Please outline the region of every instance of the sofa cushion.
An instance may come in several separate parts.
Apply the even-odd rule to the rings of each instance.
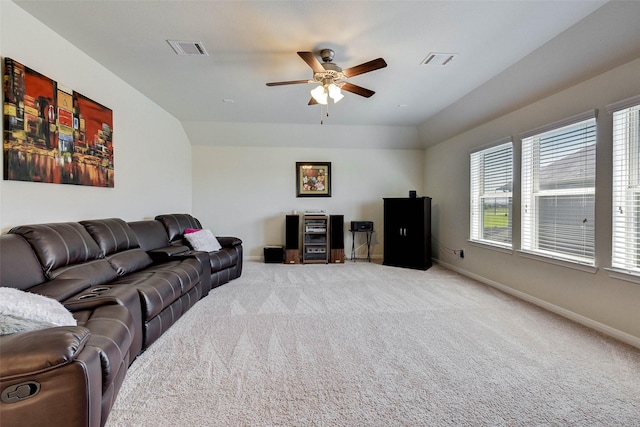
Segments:
[[[122,276],[128,274],[142,270],[153,263],[150,256],[140,248],[136,248],[114,254],[107,257],[107,259],[113,268],[117,272],[118,276]]]
[[[170,244],[166,230],[161,222],[154,220],[145,220],[141,221],[136,221],[127,223],[135,233],[141,248],[145,251],[149,251],[161,248],[167,248]]]
[[[124,276],[113,282],[112,285],[121,285],[134,286],[139,293],[142,304],[142,318],[148,320],[156,316],[175,301],[198,284],[203,273],[203,265],[195,258],[186,258],[153,265],[142,271]]]
[[[0,287],[0,312],[3,334],[29,330],[43,329],[47,327],[62,326],[76,326],[77,324],[73,316],[62,304],[54,299],[13,288]]]
[[[29,244],[22,236],[15,234],[2,234],[0,237],[0,272],[0,286],[4,286],[21,289],[26,289],[46,281],[42,268],[36,255]]]
[[[66,266],[51,271],[47,274],[50,279],[73,280],[84,280],[86,286],[102,285],[109,282],[117,277],[117,273],[111,265],[106,259],[97,259],[78,264]]]
[[[141,249],[136,235],[133,229],[124,220],[117,218],[108,218],[110,219],[88,220],[80,222],[98,244],[106,258],[116,272],[120,276],[141,270],[153,263],[152,259]]]
[[[239,256],[238,252],[233,249],[227,248],[216,252],[210,253],[210,261],[211,269],[212,273],[231,267],[237,264],[239,260]]]
[[[110,219],[86,220],[80,222],[97,243],[105,256],[118,252],[140,247],[135,233],[126,222],[118,218],[108,218]]]
[[[170,241],[182,240],[183,238],[184,230],[188,228],[201,229],[202,227],[200,222],[192,216],[188,214],[163,214],[155,217],[155,219],[161,222],[165,228]]]
[[[44,269],[45,275],[52,279],[51,272],[60,268],[102,258],[102,252],[98,245],[83,226],[75,222],[57,223],[19,226],[10,230],[9,233],[21,235],[30,244]]]

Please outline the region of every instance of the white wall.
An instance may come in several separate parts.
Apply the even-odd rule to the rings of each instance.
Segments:
[[[0,180],[0,229],[4,231],[18,224],[78,220],[92,218],[119,217],[128,220],[137,220],[168,212],[189,212],[191,208],[191,154],[189,142],[181,125],[177,120],[89,57],[11,2],[0,1],[0,56],[11,58],[104,105],[113,110],[115,183],[115,188],[106,188]]]
[[[433,233],[443,245],[452,248],[465,248],[465,258],[460,260],[438,246],[434,246],[434,256],[450,266],[498,286],[505,286],[511,291],[582,322],[640,346],[640,284],[611,278],[605,268],[610,266],[611,236],[611,171],[612,119],[605,109],[606,104],[640,94],[640,58],[603,74],[457,136],[427,150],[425,154],[425,191],[433,195]],[[596,202],[596,256],[598,272],[590,273],[523,257],[518,252],[504,253],[467,243],[469,224],[469,150],[479,146],[541,126],[595,108],[599,110],[598,123]],[[520,248],[520,217],[519,170],[520,141],[514,138],[514,248]]]
[[[228,136],[230,143],[238,146],[221,147],[198,145],[193,146],[193,213],[209,228],[219,235],[233,235],[242,238],[247,257],[261,258],[264,245],[284,245],[284,216],[295,210],[323,209],[329,214],[343,214],[345,221],[345,246],[347,257],[350,253],[351,236],[347,230],[351,220],[372,220],[377,231],[374,236],[373,256],[382,256],[382,197],[407,197],[409,190],[415,190],[422,196],[423,170],[423,150],[407,150],[335,148],[324,148],[321,137],[310,134],[306,137],[311,148],[293,148],[281,147],[269,148],[244,146],[247,142],[239,130],[238,137]],[[296,161],[327,161],[332,163],[332,198],[296,198],[295,165]],[[258,125],[253,125],[254,134],[246,138],[258,138],[263,132]],[[369,137],[375,146],[376,132],[371,131]],[[366,249],[362,248],[356,256],[366,255]],[[347,139],[350,134],[347,130],[341,137]],[[237,125],[240,130],[244,125]]]

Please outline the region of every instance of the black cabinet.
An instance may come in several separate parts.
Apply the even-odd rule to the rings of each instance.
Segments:
[[[386,265],[426,270],[431,266],[431,198],[426,197],[418,198],[384,198],[384,264]]]

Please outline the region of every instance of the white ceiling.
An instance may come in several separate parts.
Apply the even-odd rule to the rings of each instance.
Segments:
[[[377,93],[369,99],[348,92],[339,104],[331,105],[327,125],[380,125],[419,126],[464,103],[464,98],[489,85],[502,88],[499,95],[487,100],[482,113],[483,117],[538,96],[542,91],[572,83],[571,79],[584,77],[640,55],[640,2],[618,2],[616,6],[601,1],[202,1],[16,1],[14,2],[182,121],[318,124],[320,120],[319,106],[307,106],[313,84],[267,87],[266,82],[312,78],[312,71],[295,52],[332,48],[335,52],[335,62],[344,69],[382,56],[389,66],[348,80]],[[523,67],[525,57],[545,60],[539,49],[564,36],[562,56],[543,66]],[[186,40],[202,42],[210,56],[196,57],[176,55],[166,40]],[[449,65],[442,67],[420,65],[429,52],[458,53]],[[459,117],[461,128],[479,117]],[[581,33],[565,31],[583,20]],[[543,87],[528,84],[540,80],[541,69],[545,71]],[[508,72],[520,63],[516,79]],[[596,40],[598,46],[584,45],[589,40]],[[592,47],[603,47],[607,50],[594,51]]]

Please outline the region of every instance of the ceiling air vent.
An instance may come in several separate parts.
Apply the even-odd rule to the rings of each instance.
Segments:
[[[185,41],[167,40],[177,55],[186,56],[209,56],[206,50],[204,47],[202,42],[196,41]]]
[[[421,63],[421,65],[430,65],[443,66],[449,64],[454,58],[458,54],[452,53],[430,53]]]

